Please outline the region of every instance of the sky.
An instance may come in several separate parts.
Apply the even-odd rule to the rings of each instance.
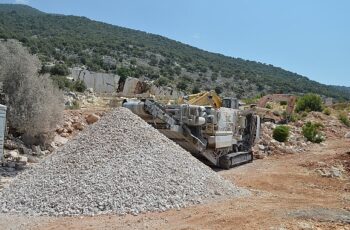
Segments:
[[[45,12],[82,16],[95,20],[161,35],[208,51],[274,65],[326,84],[350,86],[350,0],[344,0],[263,0],[171,0],[67,0],[0,0],[0,3],[17,3],[26,4]]]

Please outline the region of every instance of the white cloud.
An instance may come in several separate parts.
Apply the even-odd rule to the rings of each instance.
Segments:
[[[18,4],[28,4],[29,2],[29,0],[15,0],[15,3]]]

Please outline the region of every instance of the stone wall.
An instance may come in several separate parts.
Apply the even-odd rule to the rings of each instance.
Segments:
[[[119,93],[118,91],[118,95],[123,97],[146,96],[153,96],[162,98],[167,99],[171,99],[175,100],[184,95],[182,92],[175,90],[170,87],[159,87],[154,85],[153,82],[142,79],[128,77],[123,85],[123,87]],[[117,75],[105,73],[91,72],[87,70],[79,68],[72,68],[71,71],[71,77],[75,80],[81,80],[85,82],[87,88],[93,88],[94,92],[99,93],[117,93],[118,90],[120,77]]]
[[[105,73],[91,72],[90,71],[78,68],[74,68],[72,69],[71,70],[71,77],[75,80],[80,80],[84,81],[88,89],[89,88],[93,88],[95,92],[100,93],[110,93],[117,92],[118,86],[118,84],[120,77],[117,75]]]

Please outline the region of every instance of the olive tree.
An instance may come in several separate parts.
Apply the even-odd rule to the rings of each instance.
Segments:
[[[54,129],[62,117],[64,108],[63,97],[62,93],[53,83],[48,75],[39,75],[40,62],[36,56],[30,54],[19,42],[12,40],[0,42],[0,81],[3,81],[3,91],[6,96],[6,103],[8,107],[8,119],[10,127],[14,129],[18,132],[34,138],[42,134],[48,133]]]

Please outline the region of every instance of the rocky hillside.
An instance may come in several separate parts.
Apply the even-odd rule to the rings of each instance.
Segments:
[[[19,40],[29,47],[32,52],[37,54],[44,63],[65,63],[68,67],[77,66],[85,66],[90,70],[116,73],[123,77],[145,77],[155,81],[159,85],[169,85],[188,92],[209,89],[215,89],[227,95],[235,95],[239,97],[252,97],[262,93],[300,93],[313,92],[340,99],[350,99],[350,87],[328,86],[312,81],[305,77],[267,64],[235,58],[209,52],[160,36],[91,20],[87,18],[44,13],[30,7],[22,5],[0,4],[0,38],[5,39],[15,38]]]

